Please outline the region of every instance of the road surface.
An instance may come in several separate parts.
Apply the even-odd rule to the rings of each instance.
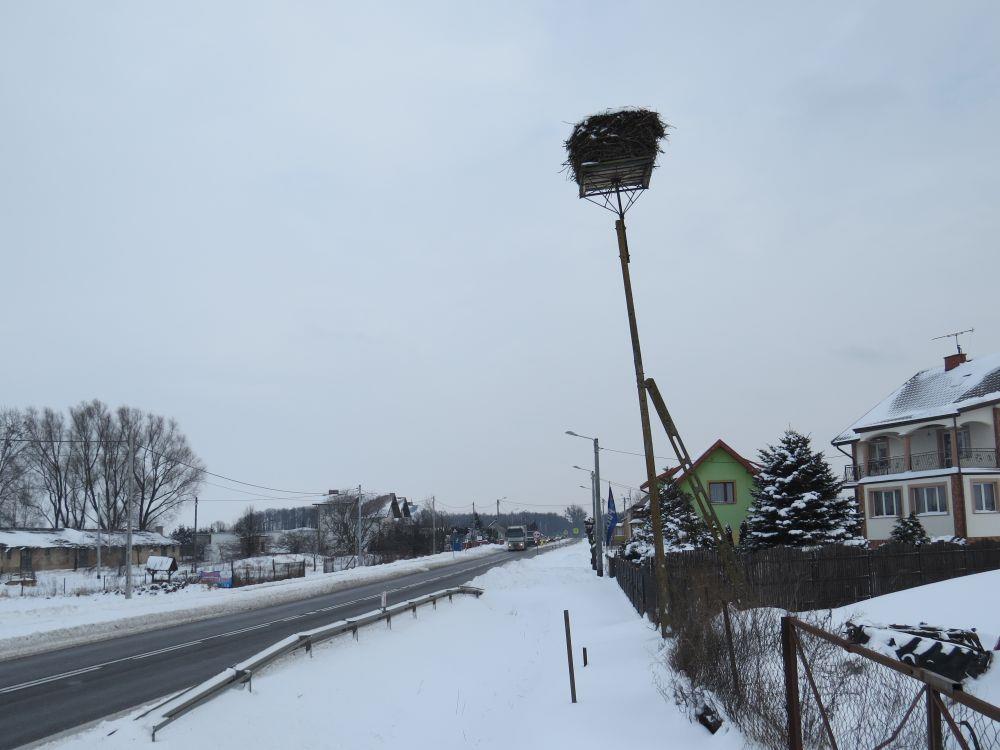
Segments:
[[[263,649],[286,636],[377,609],[382,592],[389,590],[389,604],[466,582],[489,568],[516,559],[524,559],[546,551],[544,546],[524,553],[499,553],[427,571],[415,573],[297,601],[141,633],[0,662],[0,750],[13,748],[173,693],[205,679]]]

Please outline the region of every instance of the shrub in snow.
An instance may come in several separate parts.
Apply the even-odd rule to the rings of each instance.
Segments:
[[[860,520],[854,499],[840,497],[841,484],[834,476],[820,452],[813,452],[809,437],[788,429],[776,446],[769,446],[759,451],[760,472],[754,477],[753,499],[740,540],[741,547],[749,551],[778,546],[813,546],[836,543],[842,544],[863,541],[859,534]]]
[[[914,545],[928,544],[930,541],[929,537],[921,522],[912,510],[908,517],[900,517],[896,522],[891,533],[891,541],[896,542]]]
[[[663,530],[663,541],[665,552],[689,551],[693,549],[711,547],[714,542],[707,526],[693,508],[690,495],[683,492],[675,482],[669,480],[659,487],[658,492]],[[624,546],[623,555],[629,560],[639,560],[652,557],[654,553],[652,522],[651,515],[648,510],[640,525],[633,526],[632,539]]]

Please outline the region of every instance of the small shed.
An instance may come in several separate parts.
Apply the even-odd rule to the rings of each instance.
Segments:
[[[155,582],[157,574],[165,574],[169,582],[173,572],[178,571],[178,565],[174,557],[150,555],[147,560],[145,566],[147,571],[150,575],[153,582]]]

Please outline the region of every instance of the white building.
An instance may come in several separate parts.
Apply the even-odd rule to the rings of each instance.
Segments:
[[[915,511],[930,536],[955,536],[965,538],[1000,538],[1000,470],[997,459],[1000,442],[1000,353],[973,360],[960,353],[946,357],[944,366],[920,371],[831,442],[841,450],[850,452],[853,461],[845,469],[846,486],[852,488],[864,513],[866,537],[872,540],[887,540],[897,518]]]

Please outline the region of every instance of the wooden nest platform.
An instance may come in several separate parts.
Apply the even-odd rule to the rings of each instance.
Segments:
[[[590,116],[574,126],[573,132],[565,144],[568,156],[566,164],[579,188],[581,198],[614,194],[619,191],[647,190],[657,156],[661,152],[660,143],[666,136],[667,126],[655,111],[629,108],[604,112]]]

